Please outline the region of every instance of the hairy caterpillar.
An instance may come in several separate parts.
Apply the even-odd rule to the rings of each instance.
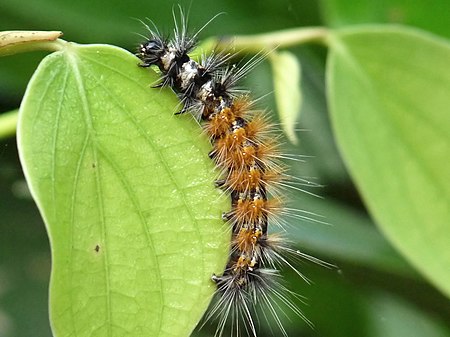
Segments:
[[[147,27],[150,36],[138,48],[137,56],[142,60],[141,67],[157,66],[162,74],[161,81],[157,86],[169,86],[179,95],[182,105],[181,113],[188,112],[203,121],[202,125],[213,146],[210,156],[222,173],[222,177],[215,184],[230,194],[231,200],[231,209],[223,214],[223,219],[231,225],[232,237],[228,264],[222,275],[211,275],[217,286],[218,300],[207,315],[206,320],[217,317],[219,321],[215,336],[223,335],[226,322],[230,321],[233,335],[240,335],[244,332],[250,336],[257,336],[255,310],[272,316],[283,335],[288,336],[279,317],[282,304],[311,324],[291,299],[297,297],[282,284],[279,272],[281,265],[287,265],[308,282],[305,277],[290,264],[288,257],[301,257],[317,263],[321,261],[291,248],[280,234],[267,233],[269,226],[281,227],[283,223],[278,216],[285,213],[295,216],[305,218],[299,211],[285,208],[280,190],[287,186],[286,180],[294,178],[287,174],[287,169],[280,159],[284,157],[279,148],[280,143],[274,127],[262,112],[254,109],[254,105],[247,92],[237,87],[238,82],[262,59],[260,55],[255,56],[241,68],[229,65],[231,54],[220,53],[204,56],[198,63],[188,55],[196,45],[198,32],[193,35],[188,35],[186,21],[181,13],[181,23],[176,21],[173,38],[164,38],[156,28]]]

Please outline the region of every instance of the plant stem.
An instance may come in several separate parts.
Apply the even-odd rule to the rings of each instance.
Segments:
[[[0,114],[0,139],[2,139],[10,137],[14,135],[16,131],[17,122],[18,118],[18,110],[17,109],[6,113]]]
[[[304,27],[254,35],[245,35],[230,37],[225,37],[208,41],[205,46],[210,46],[214,49],[223,50],[229,50],[231,45],[235,52],[258,53],[264,50],[269,51],[275,48],[292,46],[312,42],[326,44],[328,36],[328,29],[321,27]]]
[[[65,41],[58,39],[63,34],[58,31],[2,31],[0,34],[0,56],[10,55],[22,52],[39,50],[56,51],[61,50]]]

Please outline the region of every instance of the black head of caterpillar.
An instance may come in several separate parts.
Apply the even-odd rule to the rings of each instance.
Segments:
[[[213,53],[208,56],[202,56],[199,62],[193,60],[188,56],[196,45],[198,34],[206,25],[192,35],[187,34],[186,21],[181,12],[181,24],[175,24],[174,37],[170,39],[162,37],[158,30],[146,26],[150,34],[148,40],[140,44],[136,55],[142,60],[141,67],[157,66],[162,74],[161,82],[154,87],[169,86],[177,93],[183,103],[183,107],[179,113],[190,112],[195,114],[197,118],[207,119],[210,115],[221,111],[224,107],[232,105],[232,100],[246,92],[237,87],[238,82],[257,64],[265,57],[258,54],[240,68],[228,63],[232,56],[228,53]]]
[[[236,83],[265,57],[257,54],[240,68],[233,65],[228,65],[231,55],[222,53],[204,57],[198,62],[188,57],[195,45],[198,33],[191,36],[187,34],[186,21],[181,14],[181,25],[175,24],[174,37],[169,39],[164,38],[155,30],[149,29],[150,37],[139,46],[137,55],[142,61],[141,67],[157,66],[163,75],[159,86],[170,86],[179,96],[183,105],[181,113],[187,111],[204,121],[203,126],[213,146],[210,156],[224,175],[216,185],[230,194],[231,210],[224,212],[223,218],[231,227],[232,237],[228,264],[222,275],[213,275],[212,280],[216,283],[218,300],[206,316],[206,322],[213,317],[218,317],[217,337],[224,333],[226,323],[230,321],[233,335],[245,334],[256,337],[256,312],[270,313],[283,335],[288,336],[278,315],[285,313],[282,307],[286,307],[309,323],[293,301],[298,296],[284,286],[278,269],[284,265],[291,266],[303,279],[308,280],[288,261],[289,257],[306,259],[322,264],[319,260],[290,248],[283,237],[268,233],[268,227],[282,224],[277,215],[291,212],[292,217],[304,217],[283,206],[283,200],[277,197],[279,189],[287,186],[285,182],[290,177],[285,173],[286,169],[280,158],[287,157],[279,153],[278,138],[261,112],[253,111],[247,92],[239,89]]]
[[[161,68],[165,68],[162,62],[162,57],[167,53],[168,47],[167,45],[168,41],[160,37],[154,37],[154,38],[144,43],[139,46],[138,55],[143,62],[140,66],[143,67],[148,67],[154,65],[156,65]]]
[[[231,81],[223,81],[223,75],[219,75],[218,71],[228,58],[228,55],[215,55],[208,57],[203,57],[201,61],[197,62],[191,59],[188,54],[194,46],[191,38],[179,38],[167,41],[160,37],[155,35],[139,46],[137,56],[144,62],[139,66],[146,67],[156,65],[162,73],[162,78],[160,83],[155,87],[164,86],[169,86],[178,94],[183,104],[183,108],[180,113],[188,111],[193,112],[201,111],[202,113],[196,116],[201,118],[204,111],[219,111],[224,105],[229,105],[232,90]],[[176,44],[180,41],[186,40],[191,42],[181,45]],[[228,77],[231,78],[231,72],[228,70]]]

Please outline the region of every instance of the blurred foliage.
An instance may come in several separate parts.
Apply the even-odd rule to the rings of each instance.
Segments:
[[[321,5],[323,16],[328,25],[332,27],[339,27],[363,23],[393,23],[414,26],[448,38],[450,37],[450,27],[448,23],[450,12],[450,2],[439,0],[420,1],[400,0],[380,0],[376,1],[364,0],[353,2],[346,0],[331,0],[327,1],[321,1]]]
[[[302,65],[303,106],[298,135],[300,147],[286,145],[288,153],[312,155],[303,163],[293,163],[293,174],[310,177],[325,187],[313,190],[325,199],[294,196],[295,205],[324,216],[331,225],[295,221],[289,228],[297,245],[315,256],[338,265],[338,269],[326,269],[308,264],[298,266],[314,283],[308,286],[294,275],[287,276],[290,288],[306,297],[308,305],[300,304],[306,315],[316,325],[313,331],[295,316],[286,321],[287,329],[291,336],[450,336],[450,306],[448,300],[421,277],[394,251],[372,223],[346,171],[333,140],[326,107],[324,84],[325,49],[320,47],[299,47],[290,49],[300,58]],[[13,138],[0,141],[0,337],[51,336],[48,320],[47,288],[50,269],[50,252],[44,225],[26,187]],[[197,0],[180,4],[189,9],[190,28],[198,28],[219,12],[224,12],[201,33],[201,38],[216,35],[250,34],[301,26],[322,25],[339,26],[369,22],[395,22],[413,25],[449,38],[449,4],[448,0],[418,1],[395,0],[354,2],[349,0],[323,1],[320,8],[315,0],[295,1],[291,0],[254,2]],[[64,31],[66,40],[84,43],[110,43],[133,51],[145,31],[138,19],[151,18],[159,28],[169,31],[173,25],[172,10],[180,1],[149,2],[91,1],[62,2],[53,0],[22,1],[3,0],[0,4],[0,30],[29,29]],[[45,53],[37,52],[0,58],[0,112],[18,108],[27,83]],[[244,81],[257,98],[273,90],[269,64],[262,64]],[[260,105],[275,110],[273,95],[267,95],[260,101]],[[209,337],[215,326],[206,325],[196,335]],[[268,328],[261,336],[273,335]]]

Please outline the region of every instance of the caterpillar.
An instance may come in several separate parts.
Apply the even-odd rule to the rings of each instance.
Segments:
[[[307,278],[289,262],[289,257],[300,257],[322,264],[320,260],[290,248],[285,238],[281,234],[268,233],[269,226],[281,227],[284,223],[276,216],[291,211],[285,208],[280,189],[287,186],[286,181],[291,178],[287,173],[287,169],[280,159],[285,157],[280,150],[280,142],[273,125],[261,111],[256,110],[248,92],[238,87],[239,81],[265,56],[257,55],[241,67],[229,64],[232,55],[227,53],[213,53],[197,62],[188,55],[196,47],[198,34],[188,35],[186,20],[182,13],[180,23],[175,19],[174,37],[168,38],[160,34],[157,28],[146,26],[150,35],[139,46],[136,54],[141,60],[140,67],[156,66],[161,74],[161,81],[155,87],[171,87],[179,97],[182,107],[178,113],[191,113],[200,121],[213,146],[209,156],[223,174],[215,185],[230,195],[231,209],[223,214],[223,218],[231,227],[232,237],[228,263],[222,275],[212,275],[211,279],[217,286],[218,299],[206,316],[206,321],[217,317],[218,323],[215,336],[222,336],[227,322],[231,322],[232,334],[238,336],[245,332],[249,336],[257,337],[256,314],[258,310],[266,316],[269,312],[283,335],[288,336],[279,316],[282,304],[311,324],[294,302],[298,296],[283,286],[279,270],[284,265],[289,266],[308,283]]]

